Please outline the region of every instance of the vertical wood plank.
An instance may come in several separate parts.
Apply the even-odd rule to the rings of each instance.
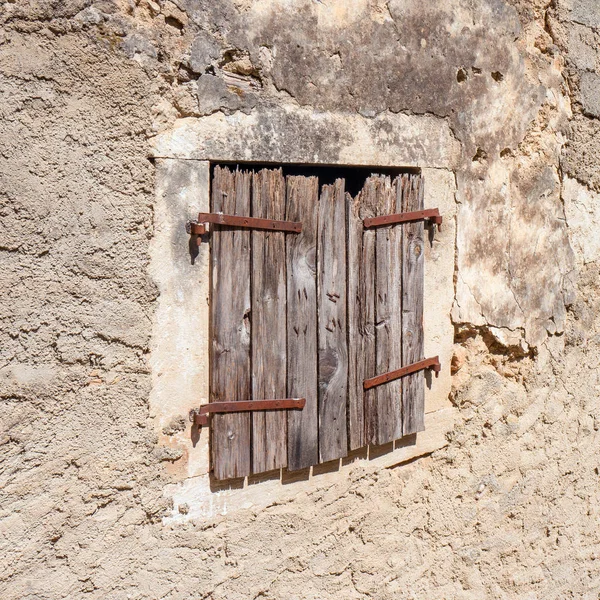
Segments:
[[[251,396],[250,359],[250,231],[216,226],[211,238],[212,296],[210,305],[212,330],[211,359],[211,381],[210,402],[216,402],[248,400]],[[250,415],[246,413],[214,414],[211,425],[213,466],[214,475],[218,479],[242,477],[250,475]],[[232,172],[227,168],[215,167],[212,184],[212,211],[237,215],[248,215],[250,210],[250,194],[251,174],[245,170]]]
[[[333,460],[347,455],[347,434],[346,412],[348,380],[348,361],[346,319],[347,313],[346,248],[346,204],[345,183],[344,179],[337,179],[334,184],[323,186],[319,206],[318,233],[318,373],[319,395],[319,452],[321,462]]]
[[[288,470],[297,470],[318,464],[318,394],[317,371],[317,296],[316,274],[317,266],[317,231],[319,190],[317,177],[289,176],[287,182],[286,220],[302,222],[302,232],[298,234],[287,234],[286,240],[287,284],[287,377],[289,397],[306,397],[306,405],[302,411],[289,411],[287,416],[288,430]]]
[[[363,380],[376,375],[375,348],[375,244],[376,234],[375,230],[363,228],[363,219],[376,216],[376,178],[368,178],[360,193],[348,202],[348,316],[349,398],[348,402],[349,418],[349,446],[351,450],[364,447],[376,428],[376,409],[374,405],[375,389],[363,390]]]
[[[424,223],[420,222],[404,224],[402,249],[403,253],[402,282],[402,365],[409,365],[424,358],[423,316],[424,276]],[[416,373],[402,379],[403,409],[403,435],[409,435],[424,430],[424,373]],[[421,175],[413,175],[403,180],[402,191],[397,198],[403,202],[399,210],[406,212],[424,210],[424,181]]]
[[[286,370],[286,277],[285,232],[252,231],[252,274],[251,278],[252,332],[252,396],[254,400],[285,398],[287,381]],[[257,411],[252,414],[253,473],[259,473],[283,467],[287,465],[286,422],[286,411]],[[285,219],[285,181],[282,170],[264,170],[254,173],[252,191],[252,217],[280,220]]]
[[[398,368],[401,364],[402,328],[402,228],[397,226],[377,228],[376,237],[376,274],[375,297],[376,335],[376,370],[379,375]],[[390,442],[402,436],[401,404],[401,395],[402,385],[400,381],[394,381],[375,388],[377,419],[376,433],[369,441],[375,444],[382,444]],[[394,214],[396,206],[396,191],[389,177],[379,177],[377,188],[377,207],[378,215]]]

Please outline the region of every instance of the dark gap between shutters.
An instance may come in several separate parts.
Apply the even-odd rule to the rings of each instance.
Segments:
[[[204,411],[196,423],[206,423],[212,413],[211,433],[212,467],[216,479],[236,478],[286,467],[295,470],[344,457],[349,451],[368,445],[382,445],[424,429],[424,374],[411,371],[411,365],[423,360],[424,221],[365,227],[364,219],[423,210],[424,182],[420,173],[356,168],[326,169],[288,166],[281,168],[235,165],[214,165],[211,176],[211,215],[205,215],[211,231],[211,318],[210,403],[221,403],[223,412]],[[388,380],[383,376],[366,390],[365,381],[405,367],[409,368]],[[222,225],[218,213],[231,216],[232,224]],[[244,224],[233,217],[268,220]],[[244,412],[232,412],[235,402],[244,402]],[[439,369],[435,360],[422,367]]]

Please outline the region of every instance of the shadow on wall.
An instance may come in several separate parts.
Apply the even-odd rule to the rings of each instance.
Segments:
[[[295,471],[290,471],[286,468],[269,471],[244,477],[222,480],[215,478],[211,470],[209,474],[211,492],[219,492],[229,490],[243,489],[246,485],[250,486],[269,481],[279,481],[284,485],[292,484],[303,481],[307,481],[312,477],[339,471],[343,467],[360,460],[374,460],[399,449],[417,445],[417,433],[404,436],[388,444],[376,445],[371,445],[349,452],[346,457],[323,463]],[[194,448],[200,439],[200,428],[192,426],[190,435]],[[433,382],[433,374],[429,371],[424,371],[426,386],[431,389]]]
[[[331,461],[296,471],[289,471],[285,469],[279,469],[259,474],[251,475],[247,478],[239,478],[224,480],[218,480],[210,472],[210,488],[212,492],[219,492],[229,490],[243,489],[246,485],[250,486],[270,481],[279,481],[284,485],[293,484],[298,482],[307,481],[312,477],[318,476],[339,471],[343,467],[360,460],[374,460],[399,449],[417,445],[417,434],[410,434],[390,443],[377,446],[369,446],[352,451],[344,458]],[[197,429],[193,428],[192,437]]]

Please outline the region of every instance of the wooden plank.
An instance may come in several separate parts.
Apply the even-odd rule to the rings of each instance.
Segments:
[[[390,226],[377,229],[376,236],[376,273],[375,296],[376,338],[376,375],[379,375],[401,367],[402,325],[402,226]],[[369,442],[375,444],[382,444],[390,442],[402,436],[401,404],[401,395],[402,385],[400,381],[394,381],[375,389],[375,401],[377,417],[377,425]],[[377,216],[396,212],[396,185],[392,185],[390,178],[381,176],[377,182]]]
[[[306,398],[306,405],[302,411],[288,411],[288,467],[290,471],[308,467],[319,463],[318,444],[317,324],[317,289],[316,278],[318,205],[319,195],[318,177],[289,176],[287,180],[287,195],[286,220],[303,222],[302,233],[286,235],[287,291],[287,372],[288,394],[293,397],[297,396]]]
[[[251,346],[252,350],[252,396],[254,400],[286,398],[286,281],[285,232],[252,231],[252,282],[251,286],[252,322]],[[284,411],[253,412],[252,419],[252,472],[259,473],[285,467],[287,463],[286,425],[287,419]],[[283,220],[285,216],[285,180],[281,169],[275,170],[264,170],[254,173],[252,191],[252,217]]]
[[[349,397],[348,401],[349,419],[349,446],[351,450],[363,447],[368,443],[366,439],[371,437],[377,420],[369,417],[377,416],[374,408],[375,390],[363,390],[363,380],[374,375],[376,370],[375,355],[375,231],[363,229],[362,219],[376,216],[376,178],[368,178],[360,193],[348,202],[348,315]]]
[[[318,233],[318,286],[318,374],[319,396],[319,457],[321,462],[337,459],[347,454],[347,434],[346,411],[348,380],[348,361],[346,319],[347,312],[346,249],[346,204],[345,183],[344,179],[337,179],[334,184],[323,186],[319,206]]]
[[[423,359],[424,353],[423,312],[424,280],[424,222],[416,222],[404,224],[402,248],[403,257],[402,284],[402,366],[408,365]],[[424,376],[422,372],[402,378],[403,416],[403,435],[408,435],[424,430]],[[418,211],[424,209],[424,180],[419,174],[403,178],[401,191],[398,195],[398,209],[402,212]]]
[[[251,393],[250,358],[250,231],[216,226],[211,238],[212,294],[210,306],[212,334],[210,402],[226,402],[249,399]],[[213,465],[214,476],[218,479],[242,477],[250,475],[250,439],[251,429],[250,413],[214,415],[211,428]],[[250,209],[250,194],[251,174],[245,170],[232,172],[227,168],[215,167],[212,184],[212,211],[248,216]]]

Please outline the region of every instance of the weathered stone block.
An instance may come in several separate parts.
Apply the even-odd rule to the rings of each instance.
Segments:
[[[577,68],[586,71],[592,71],[596,69],[597,55],[597,49],[594,34],[592,30],[586,27],[579,25],[574,25],[570,28],[569,35],[569,54],[571,59]]]
[[[256,103],[256,95],[251,93],[245,93],[237,86],[228,84],[223,78],[209,74],[204,74],[198,81],[197,88],[199,111],[201,115],[208,115],[221,110],[228,112],[252,108]]]
[[[191,47],[189,63],[190,63],[190,68],[196,73],[204,73],[207,67],[211,65],[213,61],[219,58],[220,54],[220,47],[217,41],[204,35],[202,35],[195,38]]]
[[[571,13],[571,17],[573,21],[592,27],[600,27],[600,3],[596,0],[573,0],[573,7]]]
[[[232,115],[214,114],[202,120],[180,120],[174,128],[156,137],[153,143],[153,154],[157,157],[209,160],[228,160],[297,163],[377,165],[382,166],[415,165],[439,168],[454,168],[459,158],[459,145],[446,121],[425,116],[413,116],[385,113],[373,119],[341,112],[320,112],[291,105],[281,105],[276,107],[258,107],[250,114],[239,114]],[[199,79],[199,95],[204,102],[203,111],[225,100],[220,94],[224,93],[218,78],[206,75]],[[209,92],[214,93],[211,106]]]
[[[595,117],[600,117],[600,76],[595,73],[586,72],[581,74],[580,92],[582,104],[586,113],[593,115]]]

